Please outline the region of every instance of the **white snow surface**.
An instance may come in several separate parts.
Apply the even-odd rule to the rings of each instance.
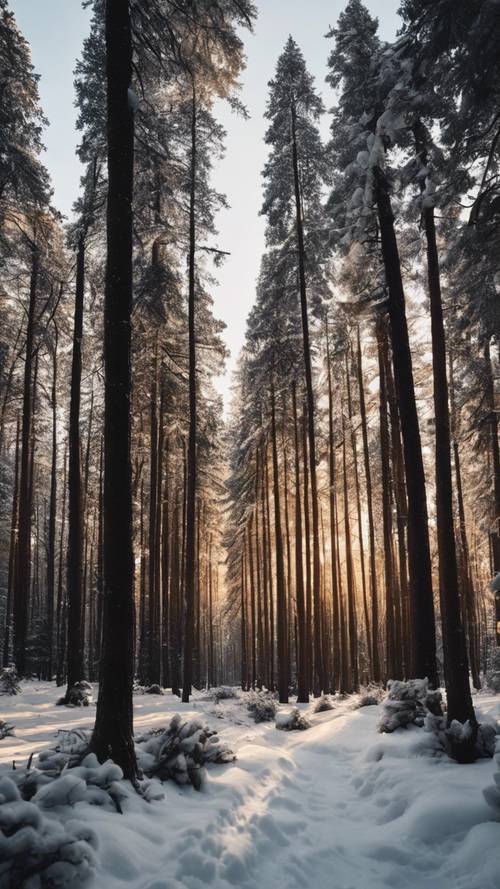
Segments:
[[[237,754],[235,763],[209,767],[201,793],[169,783],[163,784],[164,798],[148,803],[130,788],[121,814],[80,801],[58,813],[62,821],[76,819],[91,826],[97,835],[95,889],[197,889],[208,886],[219,889],[314,889],[498,889],[500,869],[500,823],[483,798],[482,789],[492,784],[495,763],[487,759],[468,766],[455,764],[437,750],[435,736],[415,727],[384,735],[377,734],[380,706],[356,707],[357,697],[334,701],[334,709],[314,715],[312,705],[298,705],[312,724],[306,732],[277,731],[273,722],[254,724],[242,700],[210,701],[198,693],[187,706],[167,692],[164,696],[134,695],[136,733],[167,724],[174,713],[202,717]],[[0,762],[24,766],[30,754],[54,744],[57,729],[92,728],[95,707],[72,709],[54,706],[61,692],[49,683],[23,682],[21,695],[0,699],[1,715],[15,725],[15,736],[0,740]],[[475,695],[475,704],[480,717],[500,717],[500,696]]]

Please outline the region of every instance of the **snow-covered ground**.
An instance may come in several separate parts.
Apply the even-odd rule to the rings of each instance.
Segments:
[[[379,706],[354,709],[355,698],[338,703],[333,710],[318,714],[305,707],[313,727],[301,732],[277,731],[273,723],[254,724],[241,701],[228,700],[216,705],[200,696],[186,706],[167,693],[163,696],[138,695],[134,698],[136,732],[166,723],[174,713],[202,716],[238,754],[235,763],[210,767],[201,793],[166,782],[164,799],[149,803],[131,791],[120,814],[79,801],[70,816],[91,825],[98,836],[97,871],[92,887],[103,889],[197,889],[201,887],[263,889],[496,889],[500,886],[500,825],[484,800],[481,789],[492,783],[494,764],[488,759],[469,766],[458,765],[436,751],[433,736],[415,727],[388,735],[377,734]],[[60,692],[48,683],[26,682],[20,696],[0,698],[1,716],[16,726],[16,735],[0,741],[0,762],[24,765],[30,754],[53,744],[58,728],[92,728],[95,707],[75,709],[54,706]],[[474,698],[479,714],[500,717],[500,698],[481,694]]]

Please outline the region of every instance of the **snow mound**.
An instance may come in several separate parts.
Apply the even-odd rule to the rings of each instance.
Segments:
[[[36,803],[23,800],[18,787],[14,781],[4,775],[0,780],[0,889],[12,889],[17,886],[32,889],[44,887],[66,887],[73,889],[87,885],[95,874],[97,839],[95,833],[90,827],[72,819],[65,821],[64,825],[58,821],[45,816]]]

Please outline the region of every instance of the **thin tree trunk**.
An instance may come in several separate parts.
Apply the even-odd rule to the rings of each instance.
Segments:
[[[196,309],[195,278],[196,220],[197,123],[197,109],[195,87],[193,79],[192,94],[191,146],[190,173],[189,253],[188,268],[189,281],[188,292],[189,408],[189,426],[187,468],[186,542],[185,587],[184,661],[183,666],[183,688],[182,699],[184,703],[189,702],[192,683],[192,667],[194,638],[195,563],[196,553],[196,505],[197,471],[196,441],[197,437],[197,406],[195,313]]]
[[[52,444],[50,498],[48,529],[47,554],[47,634],[48,638],[47,663],[47,669],[48,679],[51,680],[53,670],[54,616],[56,537],[57,487],[57,367],[58,332],[57,324],[54,324],[53,367],[51,400],[52,414]]]
[[[18,526],[19,477],[19,464],[20,432],[21,426],[19,414],[18,414],[16,429],[16,438],[14,467],[14,479],[12,503],[10,535],[7,594],[5,613],[3,658],[2,662],[4,667],[8,666],[10,661],[10,640],[11,620],[12,602],[14,586],[14,578],[16,561]]]
[[[76,279],[70,401],[69,439],[68,504],[67,597],[68,606],[67,621],[68,644],[67,649],[68,674],[67,679],[67,697],[74,684],[84,678],[83,605],[83,561],[84,515],[81,472],[80,410],[81,394],[83,317],[84,305],[85,271],[85,241],[81,235],[78,245],[76,265]]]
[[[357,369],[363,448],[364,469],[365,474],[369,541],[370,563],[371,620],[372,630],[372,643],[371,656],[373,681],[377,683],[381,681],[380,658],[378,636],[378,598],[375,541],[375,529],[373,513],[373,495],[368,438],[368,433],[361,343],[359,325],[357,331]]]
[[[29,302],[26,333],[26,346],[23,391],[19,494],[18,536],[13,609],[14,639],[14,662],[19,675],[23,676],[26,672],[26,653],[29,595],[31,576],[31,522],[32,504],[30,498],[30,458],[32,423],[32,367],[34,348],[35,322],[35,310],[37,294],[39,270],[39,252],[37,246],[33,244]]]
[[[298,629],[297,650],[298,696],[297,703],[309,703],[309,694],[307,668],[307,641],[304,590],[302,543],[302,509],[300,487],[300,449],[297,410],[296,385],[295,379],[292,384],[292,403],[294,427],[294,442],[295,494],[295,587]]]
[[[276,564],[277,616],[277,642],[278,664],[278,690],[280,703],[288,703],[288,678],[289,674],[288,657],[288,628],[283,546],[281,519],[280,484],[278,459],[277,442],[275,400],[274,385],[271,381],[271,423],[272,445],[273,479],[274,507],[275,553]]]
[[[309,454],[311,491],[312,528],[313,544],[313,563],[312,594],[314,610],[313,618],[314,636],[314,692],[319,695],[324,687],[324,669],[322,659],[320,602],[320,565],[318,493],[316,463],[315,416],[315,405],[312,372],[305,265],[305,252],[303,230],[302,207],[296,133],[296,117],[295,100],[292,95],[291,108],[291,122],[292,152],[295,198],[297,239],[299,268],[299,279],[304,360],[306,387]]]

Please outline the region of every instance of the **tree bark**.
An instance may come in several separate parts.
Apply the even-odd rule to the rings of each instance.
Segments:
[[[25,361],[23,391],[19,492],[18,534],[13,609],[14,639],[14,662],[19,675],[24,676],[26,672],[26,651],[29,595],[31,576],[31,523],[32,505],[30,495],[30,460],[32,421],[32,369],[34,348],[35,316],[39,271],[39,248],[33,243],[32,248],[29,304],[26,331]]]
[[[98,703],[91,747],[101,761],[111,757],[123,770],[125,777],[136,780],[137,770],[133,738],[133,711],[132,696],[134,651],[134,563],[132,543],[132,478],[130,456],[130,416],[131,382],[130,356],[132,288],[132,218],[134,121],[129,95],[132,76],[132,48],[129,0],[107,0],[105,30],[106,50],[108,176],[107,227],[107,259],[105,289],[105,319],[104,342],[105,369],[104,488],[104,583],[103,645]]]
[[[82,235],[79,240],[77,254],[72,362],[71,377],[69,431],[68,504],[67,594],[68,609],[67,614],[67,662],[68,668],[66,696],[74,684],[84,678],[83,624],[83,555],[84,515],[82,491],[81,466],[80,417],[82,361],[82,346],[85,278],[85,242]]]
[[[401,420],[408,501],[408,547],[415,662],[413,666],[413,675],[422,678],[427,676],[432,686],[437,687],[438,681],[436,654],[435,625],[431,564],[428,531],[428,516],[422,451],[405,306],[405,301],[397,242],[394,227],[394,220],[386,175],[378,166],[375,171],[376,198],[382,249],[388,292],[388,305],[393,363],[396,389]]]

